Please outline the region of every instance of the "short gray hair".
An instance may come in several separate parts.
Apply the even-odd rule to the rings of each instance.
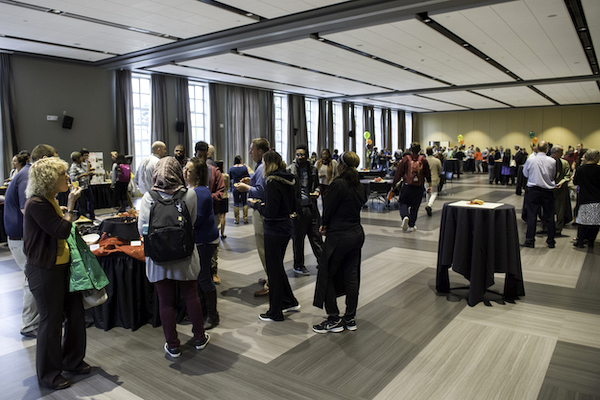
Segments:
[[[564,150],[563,146],[556,144],[558,145],[554,145],[551,150],[551,154],[557,153],[558,152],[562,150]]]
[[[600,160],[600,153],[598,149],[588,149],[585,154],[585,158],[586,162],[591,161],[595,163],[598,163]]]

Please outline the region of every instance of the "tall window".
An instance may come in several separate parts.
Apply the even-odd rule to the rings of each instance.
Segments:
[[[365,156],[366,152],[365,147],[365,140],[364,135],[365,131],[363,123],[363,107],[360,105],[355,105],[355,116],[356,130],[355,134],[356,142],[356,152],[360,159],[360,167],[364,167],[369,164],[365,162]]]
[[[410,148],[410,144],[412,143],[413,139],[412,115],[412,113],[410,112],[406,112],[405,117],[406,137],[406,142],[404,148],[406,149]]]
[[[146,75],[134,74],[132,77],[132,82],[134,121],[135,163],[136,169],[144,159],[150,156],[151,152],[151,77]]]
[[[285,157],[285,153],[284,149],[288,148],[287,147],[287,135],[288,109],[287,99],[285,95],[276,93],[274,94],[275,116],[275,150]]]
[[[384,148],[382,128],[381,120],[381,116],[382,112],[380,108],[374,108],[374,132],[371,132],[371,135],[375,135],[375,139],[374,141],[375,147],[377,147],[379,152]]]
[[[340,155],[344,151],[343,146],[343,119],[342,104],[337,102],[333,102],[334,136],[334,141],[333,145],[330,149],[333,154],[334,149],[338,149]]]
[[[313,99],[305,99],[306,117],[308,139],[308,143],[309,153],[312,154],[312,152],[318,152],[317,146],[318,142],[317,135],[318,137],[318,102]]]
[[[190,82],[189,85],[190,117],[190,132],[192,143],[203,141],[210,142],[209,131],[209,115],[208,89],[206,84],[195,82]]]
[[[393,155],[394,151],[400,147],[398,142],[399,140],[399,130],[398,111],[396,110],[392,110],[391,113],[391,123],[392,141],[390,150]]]

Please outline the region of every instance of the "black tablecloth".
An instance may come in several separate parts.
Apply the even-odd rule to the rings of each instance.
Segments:
[[[90,185],[91,190],[94,197],[95,209],[108,208],[116,206],[113,202],[113,191],[110,187],[110,183],[104,183],[102,184],[94,184]],[[63,193],[59,193],[57,197],[60,205],[66,206],[68,197],[68,192]]]
[[[460,164],[458,159],[445,159],[443,165],[443,171],[446,172],[451,172],[454,174],[456,174],[458,179],[460,179]]]
[[[386,171],[377,169],[378,170],[357,170],[357,171],[359,175],[359,179],[372,179],[378,177],[382,177],[382,178],[386,176]]]
[[[450,286],[448,268],[450,267],[470,281],[469,295],[467,300],[469,305],[473,306],[482,301],[485,291],[494,284],[494,273],[506,273],[504,292],[504,298],[513,299],[525,294],[521,268],[520,249],[514,206],[505,204],[494,209],[452,206],[447,202],[443,208],[439,241],[436,286],[437,291],[441,293],[450,293]]]
[[[121,327],[136,330],[150,321],[154,327],[160,326],[160,318],[158,312],[158,301],[154,286],[148,281],[145,271],[145,263],[122,253],[115,253],[98,259],[110,282],[106,288],[109,298],[107,302],[91,309],[96,327],[106,330],[116,327]]]

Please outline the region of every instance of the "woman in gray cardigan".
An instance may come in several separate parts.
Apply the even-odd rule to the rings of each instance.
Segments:
[[[159,312],[166,341],[164,348],[168,355],[174,358],[181,356],[180,341],[177,336],[176,321],[177,287],[184,299],[189,317],[192,323],[196,349],[203,349],[208,343],[210,337],[205,332],[202,311],[197,289],[197,280],[200,270],[200,265],[198,253],[194,245],[193,253],[188,257],[177,260],[157,263],[151,257],[146,257],[146,273],[149,281],[155,284],[159,300]],[[180,163],[173,157],[164,157],[158,161],[153,174],[154,185],[151,190],[156,192],[164,198],[171,198],[179,191],[186,191],[183,200],[191,218],[192,226],[195,220],[197,203],[196,193],[185,188],[182,169]],[[143,235],[144,225],[149,225],[151,208],[154,201],[149,190],[142,198],[138,223],[139,232]]]

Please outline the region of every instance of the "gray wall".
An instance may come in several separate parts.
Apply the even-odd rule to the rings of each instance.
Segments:
[[[14,82],[17,139],[19,149],[31,150],[40,143],[50,144],[57,149],[60,157],[70,162],[70,152],[86,147],[91,151],[103,151],[106,158],[116,145],[115,131],[114,82],[114,72],[94,67],[84,66],[71,63],[16,55],[11,58]],[[71,129],[62,129],[63,110],[75,120]],[[59,115],[59,122],[50,122],[46,120],[46,115]]]

